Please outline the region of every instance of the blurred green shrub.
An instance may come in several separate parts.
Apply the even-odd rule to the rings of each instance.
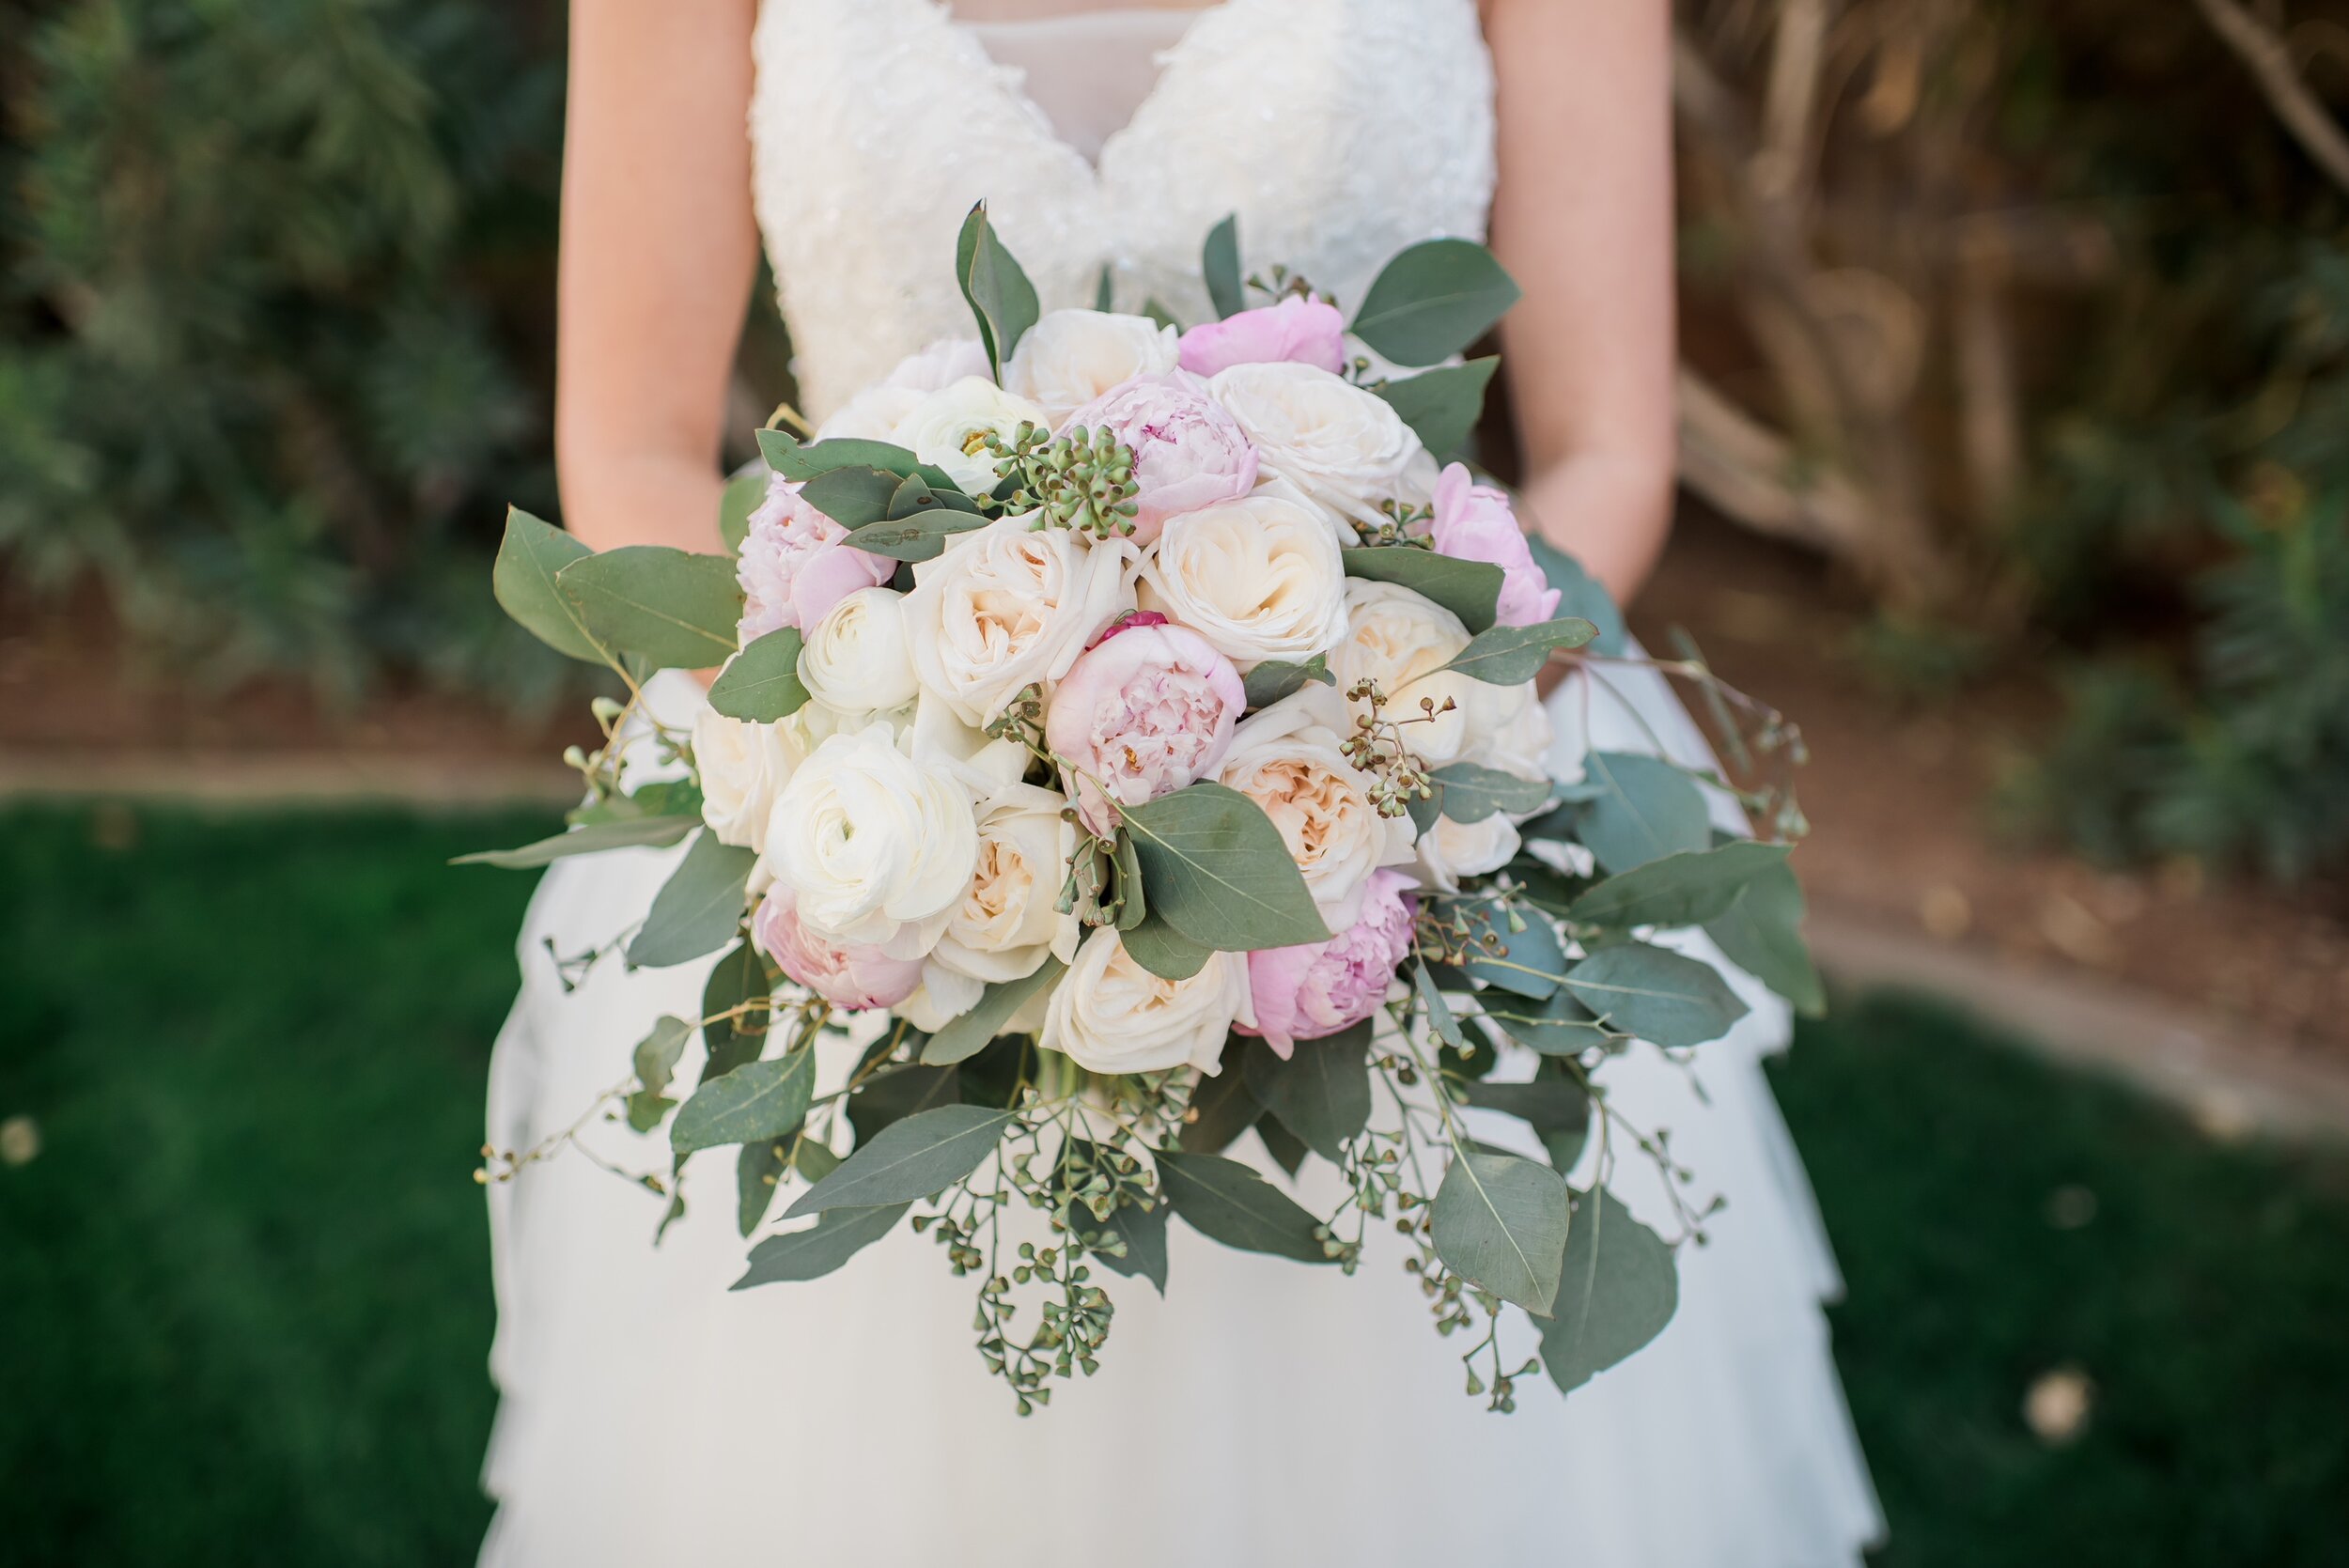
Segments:
[[[505,502],[552,506],[545,385],[561,97],[560,35],[541,8],[443,0],[0,0],[0,83],[10,109],[0,173],[0,563],[21,583],[52,587],[99,573],[133,631],[227,681],[262,669],[296,669],[346,694],[387,664],[519,694],[557,675],[482,591]]]

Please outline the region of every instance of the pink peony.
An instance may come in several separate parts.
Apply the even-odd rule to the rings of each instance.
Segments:
[[[1177,626],[1137,616],[1123,622],[1081,657],[1054,690],[1046,717],[1046,745],[1071,767],[1079,813],[1089,830],[1104,837],[1115,828],[1118,806],[1142,804],[1177,790],[1212,771],[1222,760],[1246,703],[1243,683],[1232,662],[1196,633]]]
[[[834,946],[808,933],[798,917],[796,895],[787,885],[778,882],[769,891],[753,918],[751,933],[754,944],[780,966],[785,974],[837,1006],[852,1011],[894,1006],[909,998],[922,983],[924,960],[890,958],[881,947],[865,945]]]
[[[1247,955],[1256,1027],[1242,1032],[1259,1033],[1284,1061],[1291,1056],[1296,1040],[1320,1038],[1342,1032],[1371,1017],[1383,1001],[1398,963],[1410,952],[1417,909],[1416,878],[1398,871],[1381,868],[1370,877],[1361,913],[1352,926],[1324,943],[1255,951]]]
[[[1532,559],[1525,536],[1502,489],[1475,483],[1465,465],[1454,463],[1443,471],[1434,490],[1431,541],[1438,553],[1455,558],[1484,562],[1502,567],[1504,578],[1496,611],[1498,625],[1528,627],[1552,618],[1563,594],[1548,585],[1546,574]]]
[[[1166,375],[1132,379],[1083,407],[1070,417],[1068,427],[1108,431],[1136,453],[1135,477],[1139,487],[1135,541],[1145,546],[1156,541],[1167,519],[1240,497],[1253,489],[1258,471],[1258,455],[1236,421],[1210,397],[1197,378],[1179,371]]]
[[[1186,332],[1178,342],[1182,369],[1206,378],[1237,365],[1279,362],[1298,362],[1312,365],[1330,373],[1340,373],[1345,365],[1344,318],[1335,305],[1292,294],[1271,306],[1243,311],[1221,321],[1204,323]]]
[[[770,478],[766,498],[751,515],[738,563],[737,576],[746,599],[737,632],[741,646],[783,627],[814,629],[840,599],[860,589],[886,584],[895,573],[896,562],[843,545],[848,530],[801,499],[801,486],[776,475]]]

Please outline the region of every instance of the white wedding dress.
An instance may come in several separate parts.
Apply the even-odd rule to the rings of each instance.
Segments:
[[[705,1156],[686,1178],[687,1215],[653,1248],[662,1203],[571,1151],[490,1190],[499,1324],[491,1368],[503,1397],[484,1479],[499,1508],[481,1560],[497,1568],[743,1563],[1168,1568],[1458,1562],[1595,1568],[1812,1568],[1853,1563],[1882,1526],[1836,1380],[1821,1303],[1839,1284],[1809,1192],[1760,1067],[1788,1038],[1786,1009],[1748,983],[1753,1013],[1687,1072],[1641,1050],[1607,1068],[1610,1095],[1729,1200],[1706,1248],[1682,1248],[1680,1312],[1656,1343],[1564,1400],[1539,1375],[1521,1382],[1517,1414],[1486,1415],[1392,1250],[1374,1249],[1358,1277],[1222,1249],[1174,1224],[1168,1300],[1128,1280],[1100,1372],[1023,1421],[972,1349],[972,1296],[930,1240],[899,1231],[822,1281],[729,1294],[743,1265],[731,1159]],[[976,28],[926,0],[766,0],[756,33],[756,203],[814,418],[931,339],[970,330],[947,264],[961,214],[981,196],[1050,307],[1089,303],[1106,263],[1122,306],[1155,298],[1190,320],[1208,309],[1194,275],[1201,237],[1235,210],[1251,267],[1283,261],[1346,301],[1401,246],[1436,234],[1481,235],[1494,177],[1492,78],[1472,0],[1234,0],[1199,13],[1145,10]],[[549,956],[605,943],[647,906],[677,851],[625,851],[560,863],[544,877],[520,945],[524,986],[491,1066],[490,1139],[518,1149],[563,1127],[628,1072],[631,1048],[661,1013],[697,1014],[705,965],[629,973],[609,963],[567,993]],[[1563,759],[1593,744],[1702,754],[1700,737],[1658,678],[1617,675],[1607,692],[1568,686],[1553,702]],[[661,1169],[661,1144],[606,1123],[583,1135],[602,1159],[633,1171]],[[1665,1229],[1659,1178],[1632,1159],[1614,1180],[1632,1208]],[[672,675],[656,686],[673,722],[689,722],[699,689]]]

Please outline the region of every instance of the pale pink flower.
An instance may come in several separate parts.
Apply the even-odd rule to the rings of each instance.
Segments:
[[[1430,538],[1437,552],[1454,558],[1485,562],[1501,567],[1505,575],[1496,612],[1497,625],[1530,626],[1552,619],[1563,592],[1548,586],[1546,575],[1534,560],[1505,492],[1496,487],[1477,484],[1465,465],[1455,462],[1443,471],[1433,492],[1434,518]]]
[[[1179,370],[1171,374],[1132,379],[1077,411],[1064,427],[1108,431],[1136,453],[1134,475],[1138,488],[1135,541],[1146,546],[1157,539],[1167,519],[1246,495],[1254,488],[1258,473],[1258,455],[1236,421],[1207,395],[1205,383]]]
[[[1179,342],[1181,368],[1206,378],[1237,365],[1277,362],[1305,363],[1336,375],[1345,365],[1344,316],[1329,303],[1292,294],[1273,305],[1240,312],[1221,321],[1203,323],[1185,332]]]
[[[1247,956],[1255,1020],[1254,1029],[1283,1060],[1291,1057],[1296,1040],[1320,1038],[1342,1032],[1372,1017],[1386,997],[1397,966],[1410,951],[1417,909],[1414,877],[1392,869],[1380,869],[1371,877],[1361,913],[1352,925],[1326,942],[1256,951]]]
[[[909,998],[923,982],[923,958],[893,959],[881,946],[829,943],[807,931],[798,917],[796,894],[788,885],[779,882],[770,887],[753,918],[751,935],[756,948],[777,963],[786,975],[840,1008],[853,1011],[894,1006]]]
[[[1136,616],[1117,626],[1078,660],[1053,691],[1046,720],[1046,745],[1072,768],[1072,793],[1084,824],[1097,835],[1108,835],[1118,822],[1117,807],[1143,804],[1193,783],[1221,764],[1246,703],[1243,683],[1232,662],[1195,633],[1154,617]]]
[[[738,562],[737,577],[746,598],[737,634],[742,646],[780,628],[814,629],[841,598],[860,589],[886,584],[895,573],[896,562],[845,546],[848,530],[802,500],[800,485],[775,475],[770,478],[766,498],[751,515]]]

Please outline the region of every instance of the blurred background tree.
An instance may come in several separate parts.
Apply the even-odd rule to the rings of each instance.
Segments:
[[[1855,658],[1921,701],[1987,675],[2023,673],[2062,690],[2068,717],[2005,793],[2008,819],[2115,860],[2182,853],[2293,878],[2349,857],[2349,151],[2326,96],[2349,99],[2349,4],[2306,0],[1679,0],[1676,96],[1683,150],[1684,479],[1711,508],[1820,552],[1879,606]],[[291,669],[343,695],[386,671],[526,702],[560,677],[482,593],[486,557],[506,501],[552,515],[546,414],[560,94],[560,8],[428,0],[0,0],[0,86],[10,108],[0,170],[0,571],[21,590],[97,581],[134,636],[220,680]],[[746,428],[763,414],[781,364],[770,310],[738,400]]]

